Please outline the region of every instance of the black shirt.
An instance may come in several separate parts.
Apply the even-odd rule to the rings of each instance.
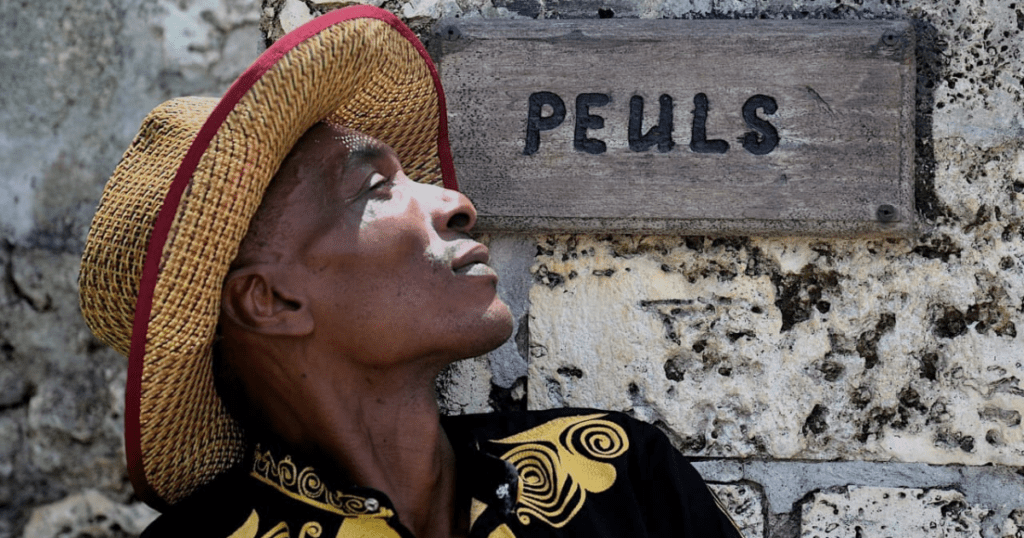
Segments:
[[[470,538],[611,537],[735,538],[741,535],[697,473],[657,428],[619,413],[576,409],[557,410],[443,417],[442,424],[457,455],[457,497],[470,505]],[[265,441],[255,446],[248,460],[165,512],[142,535],[147,538],[184,535],[241,538],[413,538],[384,494],[369,488],[348,485],[312,462],[299,462]]]

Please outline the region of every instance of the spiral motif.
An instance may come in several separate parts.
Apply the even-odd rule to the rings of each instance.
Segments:
[[[312,467],[305,467],[300,471],[288,455],[277,462],[269,451],[261,451],[257,444],[252,471],[250,475],[265,483],[288,493],[296,495],[307,502],[319,504],[321,508],[336,511],[344,516],[361,515],[369,513],[362,497],[347,495],[341,491],[329,489]],[[374,508],[374,514],[378,517],[390,517],[393,513],[390,509]],[[323,529],[315,529],[311,527],[308,536],[312,538],[316,538]]]
[[[306,467],[299,475],[297,482],[297,486],[300,493],[304,496],[311,498],[317,498],[324,494],[324,484],[320,478],[311,467]]]
[[[266,453],[260,452],[258,445],[257,447],[254,459],[254,471],[264,475],[268,474],[272,463],[270,454]]]
[[[347,496],[340,491],[327,491],[324,496],[327,503],[332,507],[340,509],[344,508],[344,503]]]
[[[295,464],[288,458],[286,458],[277,464],[277,477],[280,484],[285,487],[289,487],[295,485],[297,477],[297,469]]]
[[[601,459],[611,459],[626,453],[628,445],[625,431],[618,425],[609,421],[596,419],[578,423],[568,428],[562,435],[562,441],[567,450],[571,453]]]
[[[311,521],[304,524],[301,529],[299,534],[299,538],[303,538],[307,537],[314,538],[318,538],[322,533],[322,527],[319,523],[314,521]]]
[[[366,513],[365,499],[353,496],[345,496],[341,507],[345,512],[355,514],[361,514]]]
[[[512,464],[517,468],[523,492],[542,505],[550,505],[554,503],[558,495],[558,486],[561,479],[558,470],[559,463],[556,451],[544,445],[538,444],[529,444],[517,447],[506,453],[502,458]]]
[[[588,493],[595,494],[607,490],[616,480],[616,468],[611,463],[597,462],[621,456],[628,450],[629,441],[623,428],[611,421],[602,419],[604,414],[560,417],[509,437],[491,442],[514,446],[500,457],[518,470],[520,488],[516,508],[516,515],[522,524],[527,525],[535,518],[557,528],[563,527],[582,509]]]

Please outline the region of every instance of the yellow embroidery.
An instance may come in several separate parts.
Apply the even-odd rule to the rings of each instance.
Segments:
[[[322,527],[319,523],[314,521],[311,521],[304,524],[300,530],[299,538],[319,538],[322,533]]]
[[[509,527],[505,524],[502,524],[489,534],[487,538],[516,538]]]
[[[352,518],[344,520],[337,534],[337,538],[399,538],[399,534],[384,521],[380,519],[364,518]]]
[[[241,527],[234,531],[228,538],[255,538],[258,531],[259,521],[258,512],[254,509],[248,518]],[[304,524],[300,531],[299,538],[318,538],[322,532],[322,526],[317,522],[311,521]],[[289,528],[286,522],[282,521],[265,533],[261,538],[290,538]]]
[[[337,490],[331,491],[327,489],[312,467],[305,467],[300,471],[288,456],[276,462],[269,451],[262,451],[258,444],[255,451],[254,465],[250,475],[290,497],[327,511],[344,516],[362,516],[376,518],[388,518],[394,514],[390,509],[380,508],[374,511],[367,507],[365,498],[353,495],[348,495]]]
[[[255,538],[258,530],[259,518],[256,510],[254,510],[243,524],[227,538]]]
[[[481,501],[473,497],[471,501],[470,514],[470,528],[472,528],[476,521],[479,517],[486,509],[487,505]]]
[[[261,538],[289,538],[290,534],[289,529],[287,523],[282,521],[265,533]]]
[[[585,502],[587,493],[599,493],[608,489],[616,480],[615,466],[596,460],[608,460],[624,454],[628,449],[629,444],[624,430],[612,421],[600,419],[606,414],[593,415],[558,418],[526,431],[494,442],[516,446],[500,457],[517,467],[519,478],[519,497],[516,513],[523,524],[530,524],[531,518],[537,518],[556,528],[564,527],[579,511]]]

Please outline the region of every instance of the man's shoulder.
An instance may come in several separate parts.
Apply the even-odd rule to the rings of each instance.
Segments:
[[[651,437],[664,439],[664,435],[656,427],[621,412],[586,408],[557,408],[544,410],[514,411],[461,415],[443,417],[442,421],[449,434],[465,435],[469,434],[479,441],[493,441],[510,438],[518,438],[525,432],[532,431],[545,434],[575,432],[600,433],[607,435],[623,434],[632,438],[637,437],[645,439]]]
[[[541,522],[577,534],[601,536],[737,536],[738,531],[699,474],[659,428],[620,412],[591,409],[564,408],[548,410],[459,416],[445,418],[445,428],[464,440],[471,440],[479,450],[489,453],[515,467],[520,477],[530,483],[523,484],[513,510],[525,524],[508,523],[510,529],[524,531]]]

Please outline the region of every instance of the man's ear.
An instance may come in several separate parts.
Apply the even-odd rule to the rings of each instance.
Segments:
[[[229,273],[223,288],[221,306],[222,314],[238,325],[250,331],[262,334],[286,336],[302,336],[312,333],[314,325],[308,302],[298,290],[289,289],[290,282],[281,278],[275,278],[275,271],[268,264],[259,264],[242,268]]]

